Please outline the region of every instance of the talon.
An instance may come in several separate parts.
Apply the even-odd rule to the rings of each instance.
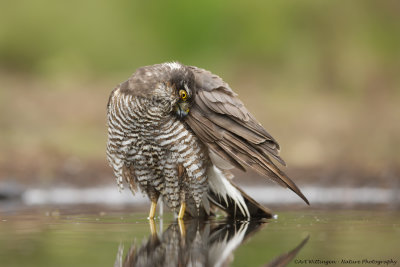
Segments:
[[[185,202],[182,202],[181,205],[180,210],[178,216],[178,220],[182,220],[184,216],[185,212],[186,206]]]
[[[148,219],[152,220],[153,219],[154,219],[156,211],[157,203],[158,202],[154,202],[152,201],[149,215]]]

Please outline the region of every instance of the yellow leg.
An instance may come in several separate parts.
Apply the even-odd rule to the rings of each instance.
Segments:
[[[179,220],[183,219],[185,212],[186,206],[185,202],[182,202],[181,205],[180,210],[178,215],[178,219],[181,219]]]
[[[153,202],[152,200],[150,211],[149,216],[148,218],[152,220],[153,219],[154,219],[156,211],[157,203],[158,202]]]
[[[156,226],[155,223],[154,219],[150,218],[149,221],[151,233],[152,236],[156,236],[157,234]]]
[[[180,230],[181,235],[183,239],[182,238],[183,242],[184,242],[186,234],[185,224],[184,223],[183,218],[185,214],[186,204],[185,202],[182,202],[181,205],[177,220]]]
[[[183,220],[178,218],[178,221],[177,219],[179,227],[182,239],[183,240],[185,240],[186,234],[186,230],[185,225]]]

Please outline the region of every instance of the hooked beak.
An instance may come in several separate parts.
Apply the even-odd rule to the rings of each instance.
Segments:
[[[182,119],[188,115],[189,111],[189,104],[186,102],[178,102],[175,107],[175,111],[178,118],[182,120]]]

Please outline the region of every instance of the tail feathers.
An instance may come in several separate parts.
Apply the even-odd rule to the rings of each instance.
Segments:
[[[223,208],[224,206],[228,207],[229,206],[240,211],[240,213],[244,215],[244,217],[251,217],[243,198],[239,191],[233,186],[224,175],[221,170],[214,166],[211,166],[208,171],[209,183],[209,194],[211,197],[211,201],[215,204],[220,204]]]
[[[224,211],[230,216],[236,218],[248,219],[251,218],[273,218],[274,216],[273,212],[269,209],[262,206],[249,196],[242,190],[238,187],[232,183],[230,184],[236,188],[241,195],[243,199],[247,209],[248,213],[244,213],[239,209],[237,208],[237,204],[234,199],[227,195],[227,202],[223,199],[216,193],[212,191],[209,191],[208,196],[210,202]]]
[[[275,215],[272,210],[269,209],[263,206],[256,201],[248,195],[241,189],[232,182],[231,183],[241,194],[244,199],[249,211],[251,218],[273,218]]]
[[[232,182],[224,176],[221,170],[214,166],[211,166],[208,172],[209,182],[208,200],[213,204],[226,212],[229,216],[237,218],[271,218],[274,216],[272,212],[258,203]]]

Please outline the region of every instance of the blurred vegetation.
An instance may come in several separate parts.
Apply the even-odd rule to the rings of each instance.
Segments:
[[[117,84],[125,80],[139,66],[175,60],[209,69],[224,78],[238,93],[248,107],[282,145],[282,155],[292,167],[339,166],[380,170],[400,163],[400,125],[397,121],[400,116],[400,2],[361,0],[353,1],[209,1],[190,2],[178,1],[111,1],[97,0],[60,2],[45,0],[31,1],[21,0],[0,2],[0,177],[38,176],[45,182],[50,181],[61,171],[67,173],[71,179],[82,169],[95,169],[110,174],[104,159],[106,137],[105,122],[105,106],[110,90]]]
[[[254,68],[271,69],[275,72],[284,72],[294,77],[302,76],[307,82],[311,78],[326,78],[327,84],[341,90],[355,90],[360,77],[380,71],[387,75],[396,74],[400,63],[399,57],[400,37],[399,3],[395,1],[378,2],[374,1],[297,1],[293,2],[241,1],[203,1],[195,3],[179,1],[73,1],[62,3],[47,0],[31,1],[22,1],[2,3],[0,54],[1,66],[7,70],[24,71],[37,74],[79,73],[83,71],[101,75],[116,71],[131,71],[138,66],[172,60],[224,69],[227,65],[242,66],[246,64]]]

